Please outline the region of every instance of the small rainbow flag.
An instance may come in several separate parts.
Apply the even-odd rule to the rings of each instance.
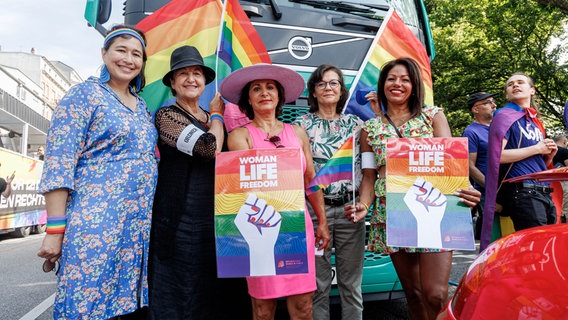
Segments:
[[[207,110],[210,101],[217,90],[219,81],[238,68],[261,62],[270,62],[266,49],[247,16],[236,0],[227,0],[225,13],[221,0],[198,0],[194,1],[180,0],[174,0],[141,21],[135,26],[145,33],[148,44],[146,49],[148,57],[145,70],[146,85],[141,94],[150,110],[155,111],[171,96],[169,88],[163,85],[161,79],[170,69],[170,57],[173,50],[184,45],[191,45],[197,48],[203,57],[206,65],[217,72],[216,82],[210,83],[200,98],[200,105]],[[221,25],[223,25],[224,36],[220,36]],[[219,50],[222,59],[216,58]],[[218,49],[220,39],[222,49]],[[224,24],[220,22],[224,15]],[[224,60],[220,64],[217,60]]]
[[[354,114],[358,115],[363,120],[367,120],[375,117],[368,102],[357,99],[357,94],[365,93],[372,90],[376,90],[381,68],[386,63],[395,59],[405,57],[409,57],[417,61],[421,68],[422,76],[425,87],[425,103],[428,105],[433,105],[433,89],[429,57],[423,45],[420,41],[406,25],[396,12],[391,8],[387,14],[363,63],[350,89],[350,97],[345,108],[345,113]]]
[[[335,153],[318,172],[307,187],[306,194],[308,195],[318,191],[333,182],[343,180],[353,180],[353,136],[350,136],[340,147]]]

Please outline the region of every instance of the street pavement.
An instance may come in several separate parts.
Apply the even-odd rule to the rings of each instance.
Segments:
[[[379,301],[364,302],[363,320],[408,320],[406,299],[402,299]],[[476,257],[479,250],[479,241],[476,241],[476,251],[454,251],[453,258],[449,289],[449,297],[451,297],[455,291],[457,286],[468,267],[475,257]],[[331,320],[341,320],[341,307],[337,304],[331,306]],[[285,320],[290,319],[284,309],[280,310],[276,320]]]
[[[41,270],[42,260],[35,255],[40,246],[44,235],[33,235],[24,239],[11,239],[5,235],[0,235],[0,284],[4,289],[3,299],[0,299],[0,319],[31,320],[35,319],[44,320],[52,319],[52,301],[55,288],[55,277],[52,273],[44,274]],[[405,298],[388,301],[373,301],[364,303],[364,320],[400,320],[407,319],[406,311],[407,311]],[[457,284],[476,255],[476,251],[454,251],[453,262],[450,281]],[[331,320],[341,320],[341,312],[339,304],[331,306]],[[284,307],[280,308],[276,320],[289,319]],[[449,285],[450,297],[455,290],[455,286]],[[238,319],[238,310],[235,310],[236,319]]]

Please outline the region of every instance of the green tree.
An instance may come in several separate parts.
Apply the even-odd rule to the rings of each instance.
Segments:
[[[507,0],[425,0],[431,22],[437,54],[432,64],[435,102],[446,110],[454,136],[460,134],[471,119],[466,102],[469,94],[480,90],[501,93],[496,98],[500,106],[505,103],[504,86],[506,79],[514,72],[525,72],[534,79],[539,99],[540,111],[548,128],[562,127],[562,108],[568,97],[568,83],[567,66],[560,60],[566,51],[560,43],[564,38],[564,27],[567,16],[558,8],[535,1]]]

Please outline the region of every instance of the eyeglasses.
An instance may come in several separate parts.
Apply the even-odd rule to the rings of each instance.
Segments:
[[[51,260],[46,259],[43,264],[42,266],[42,270],[46,273],[48,273],[53,271],[57,275],[59,271],[60,267],[59,259],[54,262],[49,261]]]
[[[337,88],[340,84],[339,80],[332,80],[328,82],[323,81],[316,83],[315,87],[321,90],[327,89],[326,88],[329,83],[330,88],[333,89]]]
[[[276,148],[284,148],[285,146],[281,144],[281,140],[279,136],[273,136],[266,139],[264,140],[270,142],[276,146]]]
[[[477,104],[477,106],[480,106],[492,104],[496,105],[495,101],[492,99],[489,100],[482,103]]]

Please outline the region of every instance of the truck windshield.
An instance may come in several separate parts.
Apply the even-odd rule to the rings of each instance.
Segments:
[[[418,28],[421,26],[420,19],[420,6],[419,1],[411,0],[363,0],[354,2],[348,1],[311,0],[310,0],[241,0],[241,2],[260,3],[271,5],[274,3],[279,6],[291,6],[297,3],[311,6],[318,9],[342,12],[348,13],[361,16],[372,19],[382,20],[391,6],[394,7],[399,15],[407,25]]]

